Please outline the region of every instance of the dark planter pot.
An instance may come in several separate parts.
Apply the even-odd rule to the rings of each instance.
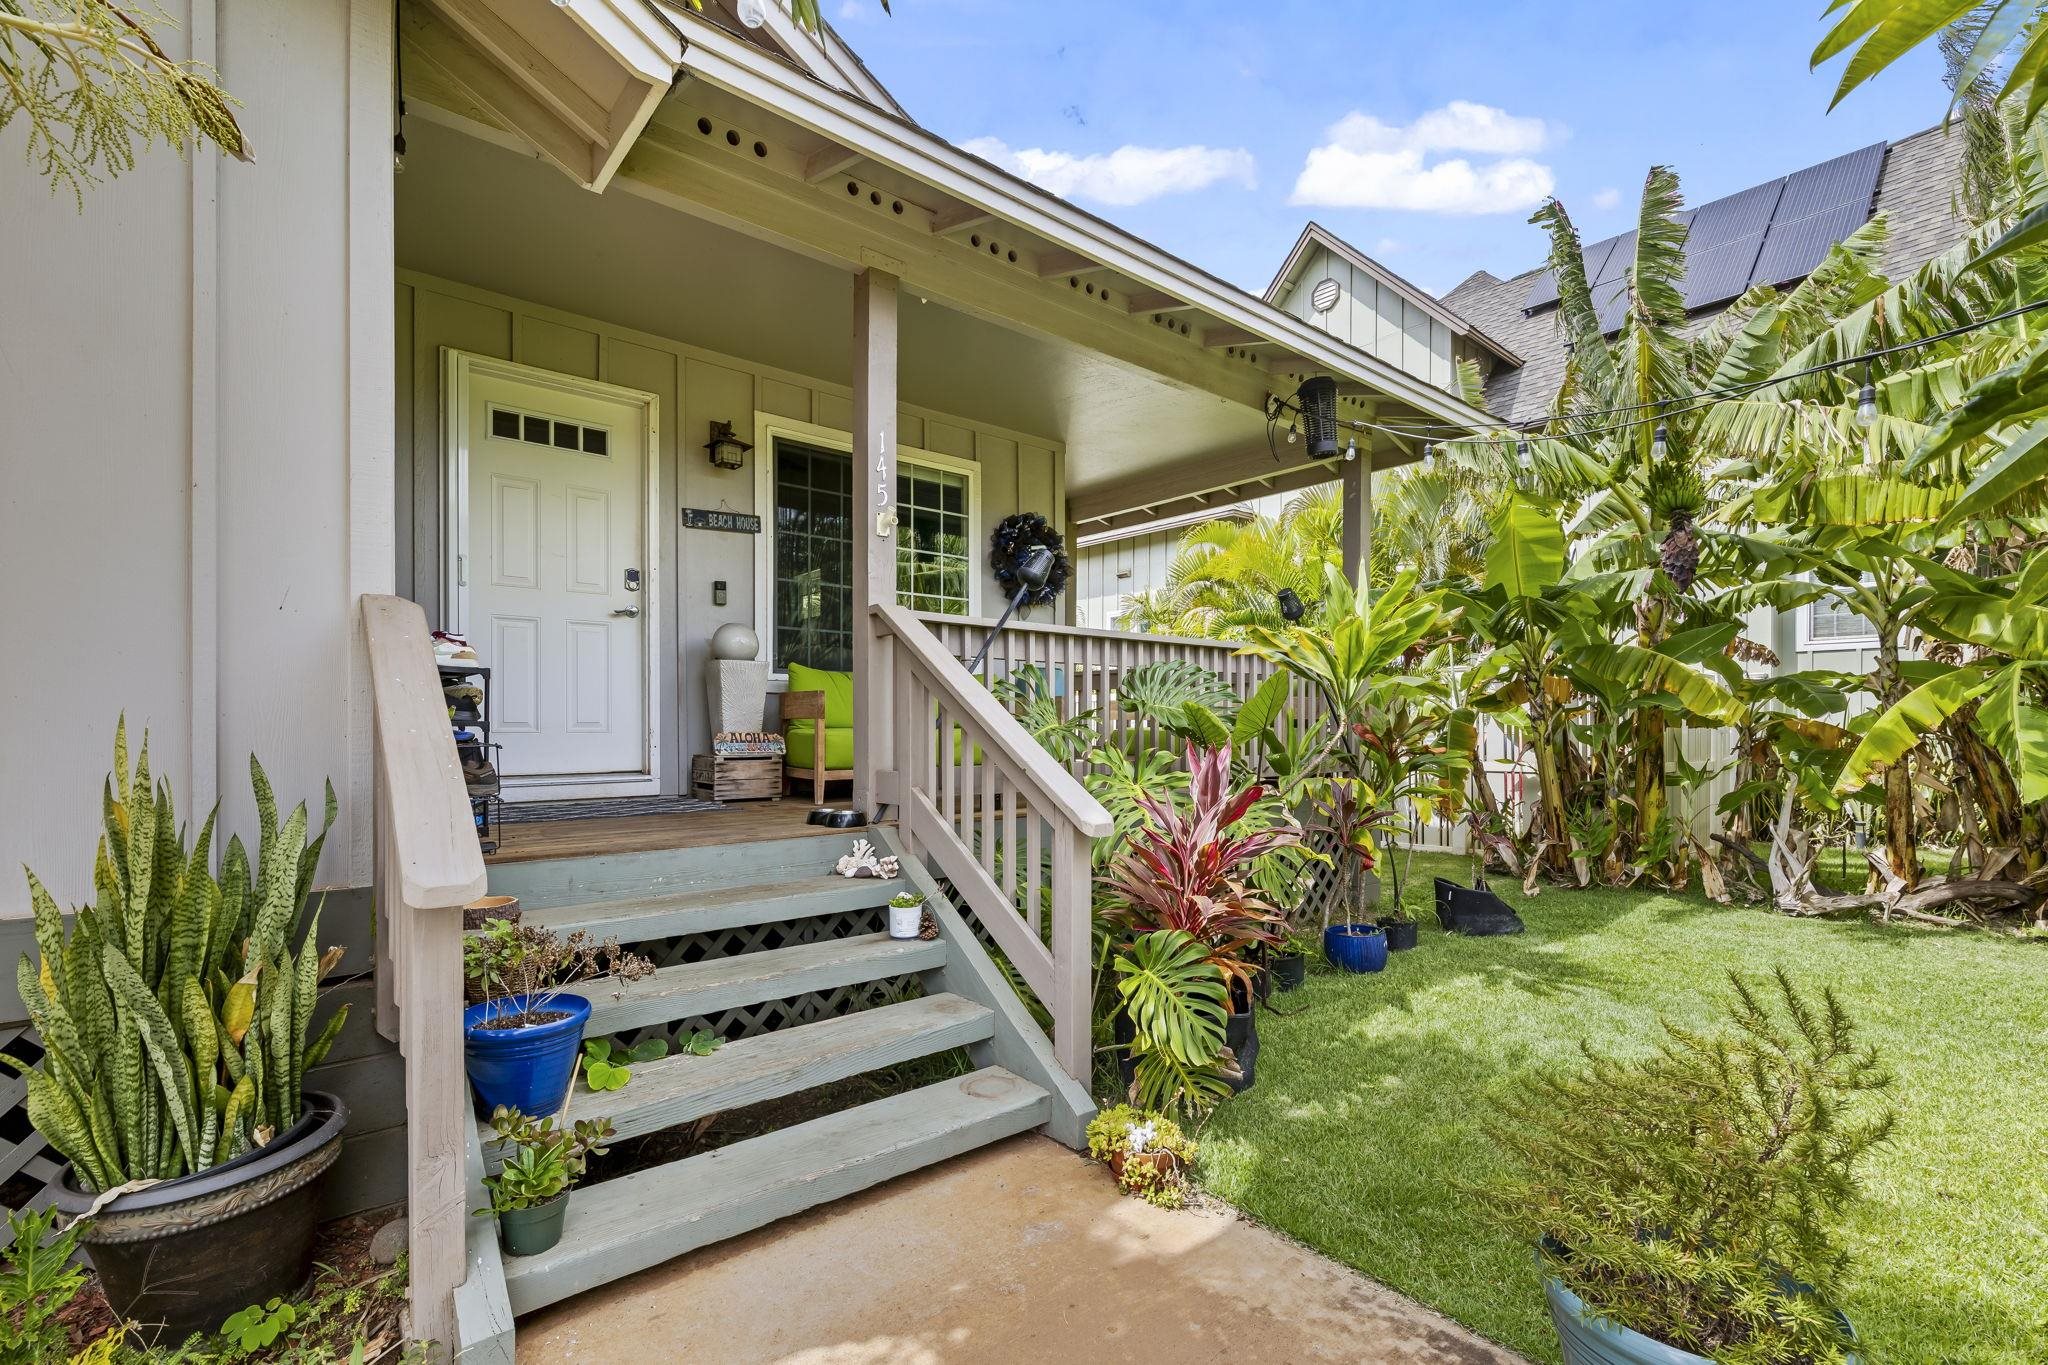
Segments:
[[[1487,936],[1516,934],[1524,931],[1525,925],[1513,909],[1486,887],[1483,878],[1471,889],[1440,877],[1434,881],[1436,913],[1440,924],[1446,931],[1471,936]]]
[[[556,1245],[562,1236],[570,1192],[565,1191],[552,1199],[538,1205],[497,1214],[497,1220],[503,1249],[510,1256],[528,1256],[547,1251]]]
[[[250,1305],[297,1292],[310,1278],[316,1215],[323,1178],[338,1156],[349,1110],[335,1095],[308,1090],[302,1118],[267,1145],[221,1165],[113,1198],[88,1221],[81,1238],[111,1308],[145,1340],[174,1346],[196,1332],[215,1332],[231,1314]],[[80,1190],[68,1168],[53,1191],[57,1208],[75,1217],[89,1209],[97,1197]]]
[[[1553,1275],[1545,1275],[1545,1293],[1566,1365],[1711,1365],[1710,1359],[1658,1341],[1612,1321],[1591,1315],[1582,1300]],[[1858,1365],[1859,1357],[1852,1352],[1845,1357],[1846,1365]],[[1844,1316],[1841,1326],[1853,1341],[1854,1333]],[[1788,1289],[1802,1288],[1788,1282]]]
[[[1394,952],[1412,950],[1418,943],[1418,922],[1411,921],[1387,923],[1382,927],[1386,936],[1388,950]]]
[[[1246,1000],[1241,1011],[1234,1010],[1226,1018],[1226,1042],[1236,1057],[1240,1075],[1229,1083],[1234,1093],[1242,1093],[1252,1088],[1256,1080],[1256,1065],[1260,1044],[1257,1029],[1256,1002]],[[1238,991],[1233,988],[1232,997],[1233,1008],[1239,1004]]]
[[[501,1104],[533,1116],[551,1115],[563,1107],[592,1006],[581,996],[561,994],[545,1002],[540,1008],[563,1012],[565,1018],[530,1027],[495,1029],[481,1027],[485,1020],[522,1013],[534,997],[524,995],[499,998],[466,1007],[463,1014],[466,1068],[480,1112],[488,1114]]]
[[[1387,936],[1379,926],[1364,924],[1330,925],[1324,932],[1323,941],[1325,955],[1332,965],[1346,972],[1359,973],[1379,972],[1386,967],[1388,949]]]
[[[1277,989],[1283,993],[1300,988],[1305,982],[1307,970],[1307,960],[1305,955],[1298,953],[1276,955],[1272,970],[1273,980]]]

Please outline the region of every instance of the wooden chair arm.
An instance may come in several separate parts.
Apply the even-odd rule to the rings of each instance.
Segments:
[[[791,691],[783,694],[781,704],[781,719],[785,721],[808,719],[822,721],[825,715],[825,695],[823,691]]]

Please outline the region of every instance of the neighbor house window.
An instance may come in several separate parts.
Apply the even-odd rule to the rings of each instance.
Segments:
[[[1813,602],[1804,607],[1807,643],[1823,647],[1836,643],[1867,642],[1876,639],[1876,629],[1868,619],[1850,609],[1835,603]]]
[[[780,437],[774,440],[773,667],[780,674],[792,663],[843,671],[852,667],[852,461],[845,452]],[[914,610],[966,615],[972,611],[973,543],[971,478],[967,473],[924,465],[899,457],[897,553],[898,600]]]

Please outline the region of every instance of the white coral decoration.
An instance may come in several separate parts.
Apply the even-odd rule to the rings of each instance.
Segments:
[[[1157,1137],[1156,1123],[1149,1121],[1132,1124],[1127,1131],[1127,1144],[1129,1152],[1134,1155],[1142,1154],[1149,1150]]]
[[[865,877],[893,881],[899,874],[898,860],[895,856],[877,857],[872,843],[864,838],[855,839],[852,852],[838,859],[835,869],[838,875],[850,878]]]

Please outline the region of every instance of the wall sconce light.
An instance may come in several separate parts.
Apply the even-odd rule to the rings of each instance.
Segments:
[[[726,580],[714,580],[712,584],[712,591],[713,605],[721,607],[728,605],[728,589]]]
[[[720,469],[736,470],[744,468],[746,453],[752,449],[752,445],[737,438],[730,422],[714,420],[710,425],[710,438],[705,447],[712,465]]]

